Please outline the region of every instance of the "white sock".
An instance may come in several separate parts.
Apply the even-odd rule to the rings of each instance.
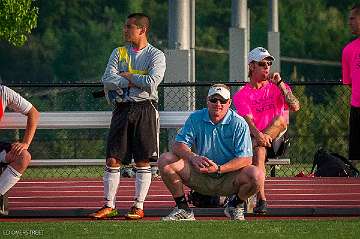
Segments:
[[[19,181],[22,174],[21,174],[11,166],[9,164],[4,171],[2,173],[0,177],[0,195],[5,195],[6,192],[11,188]]]
[[[152,175],[151,174],[151,167],[149,166],[147,167],[136,167],[136,180],[135,185],[136,189],[135,194],[135,199],[134,206],[138,208],[143,209],[143,205],[149,189],[151,182]]]
[[[104,189],[104,195],[105,205],[108,207],[115,208],[116,196],[117,191],[120,180],[120,167],[110,167],[106,166],[105,168],[105,172],[103,177]]]

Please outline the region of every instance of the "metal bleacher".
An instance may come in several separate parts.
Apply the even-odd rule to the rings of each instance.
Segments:
[[[111,119],[112,111],[64,111],[60,112],[40,112],[40,119],[38,125],[38,129],[70,129],[101,128],[109,128]],[[81,165],[104,165],[105,161],[104,159],[33,159],[30,164],[30,166],[48,166]],[[179,128],[183,126],[187,118],[193,112],[189,111],[160,111],[160,128]],[[26,117],[19,113],[7,112],[0,124],[0,129],[24,129],[26,126]],[[290,159],[283,159],[275,158],[270,160],[266,163],[271,166],[271,175],[275,177],[275,171],[276,165],[285,165],[290,164]]]

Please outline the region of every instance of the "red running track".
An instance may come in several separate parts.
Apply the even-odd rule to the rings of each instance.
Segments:
[[[265,186],[269,209],[268,216],[356,216],[360,215],[360,178],[293,178],[268,178]],[[103,203],[103,186],[101,178],[92,179],[50,180],[46,181],[38,180],[23,180],[16,184],[11,190],[8,195],[10,216],[19,217],[33,215],[36,211],[38,216],[56,216],[81,217],[88,213],[101,207]],[[161,180],[157,179],[152,182],[147,199],[144,205],[145,213],[150,216],[161,216],[167,214],[174,205],[172,197]],[[134,179],[121,178],[120,186],[117,195],[116,205],[121,212],[125,212],[132,204],[134,192]],[[216,208],[214,209],[196,209],[195,214],[199,214],[203,216],[222,216],[222,209]]]

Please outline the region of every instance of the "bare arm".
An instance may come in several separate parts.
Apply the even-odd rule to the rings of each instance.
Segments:
[[[249,126],[250,131],[251,135],[255,138],[257,145],[263,146],[266,147],[270,147],[271,145],[272,139],[270,135],[265,134],[258,130],[253,121],[252,117],[248,115],[247,114],[244,118],[247,123]]]
[[[203,173],[227,173],[239,170],[252,164],[252,157],[237,157],[222,165],[218,165],[210,159],[210,165],[204,169],[200,170]]]
[[[186,144],[178,142],[175,142],[172,148],[173,153],[179,157],[180,158],[189,161],[192,159],[190,158],[197,156],[196,154],[191,151],[191,150]]]
[[[27,114],[27,124],[24,137],[23,139],[23,143],[30,145],[35,134],[35,133],[38,123],[40,116],[40,114],[34,106],[33,106]]]
[[[223,165],[219,166],[220,168],[220,173],[226,173],[242,169],[243,168],[251,165],[252,163],[252,157],[237,157],[228,162]]]
[[[191,150],[187,145],[180,142],[175,142],[173,146],[173,153],[183,160],[186,160],[196,168],[199,172],[206,173],[208,172],[208,168],[212,165],[216,165],[214,162],[207,158],[208,157],[198,155],[191,151]]]
[[[179,142],[175,142],[173,146],[173,153],[184,160],[188,160],[199,172],[204,173],[214,173],[218,172],[218,165],[213,161],[203,156],[200,156],[192,152],[188,146],[184,144]],[[225,164],[220,166],[220,173],[225,173],[235,171],[250,165],[252,164],[252,157],[239,157],[233,159]]]
[[[293,95],[291,91],[287,89],[285,84],[282,80],[280,74],[276,72],[277,73],[273,73],[271,77],[270,75],[270,80],[277,85],[280,89],[285,98],[285,100],[288,105],[290,110],[294,112],[298,111],[300,108],[300,104],[298,99]]]
[[[35,134],[39,119],[39,115],[40,115],[36,108],[33,106],[26,115],[27,115],[27,125],[25,131],[24,137],[22,141],[23,142],[17,142],[13,144],[12,145],[12,149],[15,153],[20,154],[22,150],[27,150],[29,147]]]
[[[293,95],[291,91],[288,90],[283,82],[282,81],[279,85],[280,88],[282,92],[285,97],[285,100],[288,105],[290,110],[294,112],[298,111],[300,108],[300,104],[298,99]]]

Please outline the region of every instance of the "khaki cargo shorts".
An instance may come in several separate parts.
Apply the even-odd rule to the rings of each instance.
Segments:
[[[203,174],[199,172],[193,167],[190,164],[190,178],[188,182],[185,182],[185,185],[196,191],[205,195],[212,195],[225,196],[232,195],[238,192],[239,188],[235,184],[235,180],[237,175],[241,172],[240,170],[228,173],[217,175],[216,173],[212,174]]]

